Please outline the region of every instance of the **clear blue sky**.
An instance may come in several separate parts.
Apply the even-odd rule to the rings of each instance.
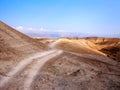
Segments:
[[[19,26],[28,27],[37,28],[41,27],[46,28],[49,30],[58,30],[73,31],[85,33],[88,32],[93,33],[91,32],[98,33],[104,33],[108,32],[109,33],[120,32],[120,0],[0,0],[0,20],[10,25],[15,27]]]

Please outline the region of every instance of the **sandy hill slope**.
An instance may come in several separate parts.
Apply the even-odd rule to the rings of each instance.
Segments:
[[[35,40],[34,40],[31,38],[25,35],[20,32],[17,31],[9,26],[2,22],[0,22],[0,53],[1,55],[0,60],[4,60],[6,58],[6,60],[10,59],[10,55],[11,56],[14,56],[14,54],[18,54],[19,52],[19,56],[21,54],[25,55],[23,54],[28,54],[33,53],[37,51],[42,51],[40,50],[45,49],[45,45],[39,42],[39,43]],[[4,57],[5,54],[5,58]],[[8,56],[9,58],[7,58]]]
[[[95,37],[87,37],[86,40],[90,41],[96,45],[96,48],[98,50],[104,53],[109,57],[110,57],[115,60],[120,61],[120,38],[109,38]],[[90,46],[92,47],[90,48],[95,48],[95,47]]]
[[[88,37],[86,38],[77,38],[79,39],[73,38],[65,38],[59,39],[52,44],[51,46],[54,47],[68,51],[79,53],[92,54],[107,56],[115,60],[120,61],[120,39],[118,38],[110,38],[94,37]]]
[[[21,60],[26,57],[35,53],[40,52],[47,49],[46,46],[47,45],[42,44],[44,43],[38,42],[35,40],[14,29],[1,21],[0,22],[0,62],[1,60],[0,65],[1,63],[0,67],[1,65],[0,70],[1,71],[3,71],[3,69],[8,68],[11,64],[16,63],[20,60]],[[1,68],[3,65],[4,67],[5,68]]]
[[[72,52],[80,53],[89,54],[101,55],[105,55],[103,53],[98,51],[95,49],[90,48],[89,45],[96,46],[94,44],[86,40],[81,40],[83,39],[79,40],[76,40],[72,39],[74,40],[66,39],[60,39],[51,44],[51,47],[53,47],[64,50]]]
[[[90,41],[95,44],[98,45],[98,49],[100,49],[108,47],[114,47],[112,46],[116,47],[120,46],[120,39],[118,38],[109,38],[95,37],[86,37],[88,38],[84,38],[89,41]],[[93,46],[93,48],[94,48],[94,47]]]

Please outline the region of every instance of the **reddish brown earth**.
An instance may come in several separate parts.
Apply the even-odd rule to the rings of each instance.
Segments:
[[[83,39],[69,38],[65,39],[65,38],[60,39],[44,38],[34,38],[34,39],[25,35],[20,32],[19,32],[2,22],[0,22],[0,90],[120,90],[120,39],[118,38],[107,38],[93,37],[81,38]]]

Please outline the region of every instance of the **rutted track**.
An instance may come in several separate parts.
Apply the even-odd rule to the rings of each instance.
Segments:
[[[36,75],[37,73],[40,69],[45,63],[46,62],[51,59],[61,54],[63,52],[60,50],[48,50],[50,51],[41,52],[43,53],[38,53],[28,58],[23,60],[19,63],[17,63],[19,64],[15,66],[17,67],[14,67],[11,71],[7,73],[7,77],[3,77],[0,81],[0,90],[2,89],[3,90],[8,90],[7,88],[5,89],[5,88],[7,85],[10,86],[9,84],[11,83],[11,79],[13,83],[14,82],[14,78],[16,78],[16,76],[20,76],[18,75],[24,71],[28,72],[27,73],[27,76],[24,82],[25,85],[23,87],[25,86],[27,88],[23,88],[26,90],[30,90],[30,88],[29,88],[32,82],[32,81]],[[30,69],[26,69],[31,63],[32,65],[32,62],[33,64],[33,65]],[[34,64],[33,62],[35,62]],[[16,88],[18,88],[17,86]],[[11,88],[10,90],[12,90]]]
[[[49,60],[55,57],[56,56],[60,55],[62,52],[63,51],[56,51],[56,53],[49,54],[49,55],[45,57],[40,60],[38,60],[36,64],[34,64],[32,68],[28,71],[28,75],[24,83],[24,88],[25,86],[24,90],[30,90],[30,85],[31,87],[32,82],[37,74],[38,72],[45,63]]]

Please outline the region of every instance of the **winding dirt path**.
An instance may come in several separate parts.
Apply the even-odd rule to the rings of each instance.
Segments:
[[[31,69],[29,69],[27,73],[28,73],[28,74],[25,80],[24,85],[24,90],[30,90],[30,87],[34,79],[39,71],[46,62],[51,59],[61,54],[63,52],[61,51],[57,51],[54,53],[50,54],[45,57],[41,58],[43,59],[37,60],[37,62],[33,65],[32,65]]]
[[[23,89],[28,90],[30,90],[30,88],[29,88],[34,78],[37,74],[37,73],[40,69],[45,63],[46,62],[51,59],[61,54],[63,52],[60,50],[48,50],[50,51],[46,51],[41,53],[41,52],[34,55],[28,58],[23,60],[14,67],[12,68],[10,72],[7,73],[7,77],[3,77],[0,81],[0,90],[2,87],[2,90],[3,90],[3,88],[8,84],[12,82],[10,81],[15,79],[12,78],[14,78],[18,75],[19,77],[19,74],[26,70],[26,72],[27,72],[27,76],[25,80],[27,80],[23,83],[25,84],[24,86],[25,88]],[[26,69],[28,70],[24,69],[31,64],[32,66],[32,67],[30,69]],[[4,89],[4,90],[8,90],[6,89]],[[13,82],[15,81],[11,81]],[[12,90],[11,88],[10,90]],[[33,62],[34,62],[36,63],[34,63]],[[33,66],[32,64],[33,63],[33,64]]]

